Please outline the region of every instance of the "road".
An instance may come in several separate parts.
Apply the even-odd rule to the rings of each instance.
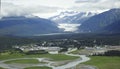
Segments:
[[[91,59],[89,58],[84,55],[77,55],[69,54],[67,55],[75,56],[79,56],[81,58],[79,59],[74,61],[64,65],[53,68],[54,69],[65,69],[69,68],[74,67],[79,64],[83,62],[85,62]]]
[[[51,65],[53,64],[51,63],[55,63],[52,61],[46,60],[46,58],[31,58],[33,59],[37,59],[41,62],[42,61],[47,62],[47,64],[24,64],[20,65],[16,64],[6,64],[3,62],[8,61],[21,59],[32,59],[30,58],[23,58],[11,59],[0,61],[0,67],[6,68],[9,69],[22,69],[26,67],[37,66],[45,66],[52,67],[54,69],[65,69],[69,68],[74,67],[79,64],[90,60],[90,58],[85,56],[86,55],[78,55],[70,54],[66,53],[66,55],[73,56],[77,56],[81,57],[78,59],[73,61],[61,66],[56,67]],[[89,68],[92,69],[96,69],[94,68]]]

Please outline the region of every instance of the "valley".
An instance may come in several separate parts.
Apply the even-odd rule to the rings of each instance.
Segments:
[[[48,38],[44,38],[44,40],[39,40],[40,38],[41,37],[43,38],[43,36],[37,36],[37,39],[36,37],[32,38],[21,37],[15,37],[11,39],[11,37],[6,37],[6,40],[4,40],[2,38],[3,43],[5,41],[5,45],[7,40],[9,40],[13,43],[11,44],[15,43],[14,45],[9,46],[5,48],[1,48],[0,51],[0,67],[10,69],[19,69],[34,68],[42,68],[42,67],[47,69],[51,68],[52,69],[70,69],[74,68],[77,69],[81,68],[86,69],[101,69],[101,63],[100,66],[94,64],[88,62],[94,62],[95,60],[99,63],[102,57],[108,57],[104,55],[111,55],[111,57],[117,56],[118,55],[118,59],[119,58],[119,50],[120,50],[119,45],[119,41],[118,35],[115,39],[115,36],[111,38],[110,37],[105,37],[103,38],[96,36],[93,40],[92,36],[89,36],[90,39],[88,41],[88,37],[84,36],[84,38],[79,37],[79,40],[78,38],[76,39],[62,39],[52,38],[52,40]],[[105,60],[103,59],[104,62],[106,60],[106,63],[110,63],[107,60],[109,60],[109,58],[106,58]],[[98,55],[99,59],[97,60],[98,59],[93,60],[95,56],[96,58]],[[116,66],[120,65],[115,61],[114,64],[115,63],[119,65]],[[50,36],[44,36],[47,37],[52,37]],[[114,61],[116,58],[112,60]],[[108,67],[104,67],[102,68],[106,68]],[[118,53],[116,55],[114,54],[117,53]],[[24,40],[24,44],[23,41],[23,39]],[[17,40],[18,41],[20,42],[18,43]],[[18,44],[17,44],[16,44],[17,41]],[[115,53],[111,54],[109,53]],[[23,44],[20,43],[22,42]],[[57,34],[56,36],[58,36]],[[59,36],[61,36],[60,34]],[[4,38],[5,39],[5,35]],[[105,39],[107,38],[107,40]],[[118,39],[116,39],[117,37]],[[102,42],[101,40],[102,38]],[[4,43],[2,44],[4,45]]]
[[[35,0],[37,1],[31,0],[0,0],[0,69],[120,69],[120,0],[67,0]]]

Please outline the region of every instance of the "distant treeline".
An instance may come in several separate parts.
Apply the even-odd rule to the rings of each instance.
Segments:
[[[17,45],[21,46],[27,44],[33,44],[31,43],[39,44],[43,42],[44,41],[49,42],[53,42],[54,44],[54,46],[59,46],[67,48],[71,45],[74,45],[74,47],[80,48],[84,46],[95,46],[95,45],[99,46],[110,45],[114,45],[112,46],[116,45],[120,45],[120,35],[118,34],[98,34],[100,35],[96,34],[67,34],[63,35],[64,34],[60,35],[55,35],[45,36],[29,37],[24,37],[8,36],[0,36],[0,51],[2,50],[11,49],[13,45],[14,46]],[[63,39],[68,39],[67,41],[61,40]],[[74,42],[73,40],[77,40],[79,42]],[[58,43],[61,42],[61,44]]]
[[[35,50],[33,51],[29,51],[24,54],[30,55],[33,54],[47,54],[48,52],[44,50]]]
[[[95,54],[92,56],[120,56],[120,51],[118,50],[112,50],[108,51],[103,54]]]
[[[44,50],[37,50],[31,51],[33,50],[29,51],[22,51],[21,49],[15,48],[11,48],[13,49],[5,50],[0,51],[0,55],[4,53],[11,54],[9,55],[16,54],[28,55],[39,54],[47,54],[48,52]]]
[[[0,52],[2,50],[11,49],[12,47],[12,46],[16,45],[20,45],[18,46],[23,45],[32,43],[36,43],[37,41],[30,39],[18,37],[14,37],[4,36],[0,36]]]

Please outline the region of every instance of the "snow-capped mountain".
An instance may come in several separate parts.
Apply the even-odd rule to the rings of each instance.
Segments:
[[[50,18],[49,19],[53,21],[54,21],[54,22],[59,24],[58,28],[63,29],[65,30],[63,31],[70,32],[76,32],[77,31],[79,26],[85,21],[91,17],[99,13],[91,12],[84,12],[70,11],[65,11],[63,12],[62,12],[59,14]]]
[[[71,11],[64,11],[66,12],[62,12],[59,14],[50,18],[50,19],[54,20],[58,20],[67,16],[73,16],[78,14],[80,12],[73,11],[69,12]]]
[[[56,22],[57,23],[82,23],[83,22],[90,17],[96,15],[98,13],[93,12],[95,13],[91,12],[84,12],[70,11],[66,11],[64,12],[59,13],[61,14],[48,18],[51,20]]]

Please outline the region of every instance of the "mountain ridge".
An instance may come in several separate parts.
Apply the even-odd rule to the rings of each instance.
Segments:
[[[84,33],[85,32],[92,32],[90,33],[97,32],[101,32],[102,34],[103,30],[105,33],[105,28],[107,32],[107,27],[112,24],[115,24],[115,22],[120,20],[120,9],[111,9],[111,10],[104,12],[100,14],[94,16],[90,18],[84,22],[83,22],[79,28],[79,31]]]
[[[21,17],[6,17],[1,19],[0,22],[0,34],[7,35],[29,35],[40,34],[55,33],[60,32],[59,28],[57,28],[57,24],[49,20],[37,17],[27,18],[23,16]]]
[[[63,12],[59,13],[61,14],[48,18],[51,20],[57,23],[80,23],[81,21],[81,23],[88,19],[88,18],[97,14],[98,13],[86,12],[82,12],[70,11],[67,11]]]

